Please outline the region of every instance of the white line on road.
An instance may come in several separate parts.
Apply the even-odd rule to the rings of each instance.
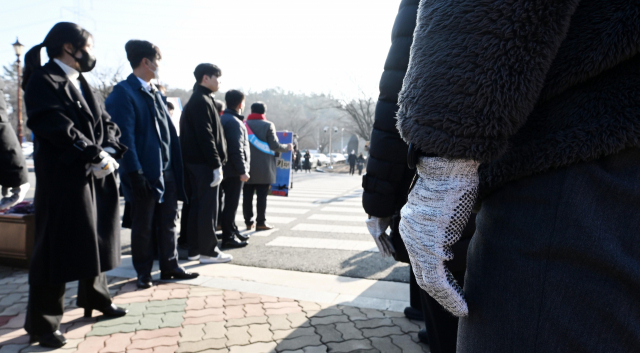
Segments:
[[[367,229],[364,223],[360,226],[349,226],[337,225],[319,224],[315,224],[301,223],[290,229],[293,231],[310,231],[314,232],[335,233],[360,234],[370,234]]]
[[[267,212],[269,213],[290,214],[303,214],[308,213],[309,209],[287,208],[273,207],[267,207]]]
[[[374,252],[378,252],[378,249],[374,242],[370,241],[362,241],[315,238],[303,238],[281,236],[276,238],[272,241],[266,244],[266,246],[276,246],[285,247],[304,248],[323,249],[334,250],[340,250]]]
[[[364,223],[366,218],[354,215],[350,216],[341,215],[325,214],[314,214],[307,218],[310,220],[332,221],[347,222],[357,222]]]
[[[267,219],[267,223],[280,224],[287,224],[292,222],[296,220],[296,218],[294,217],[274,217],[268,216]],[[244,218],[241,213],[236,216],[235,221],[239,223],[244,223]]]
[[[322,209],[321,210],[321,211],[328,212],[349,213],[353,213],[366,214],[362,208],[358,207],[351,207],[353,208],[345,207],[326,207]]]

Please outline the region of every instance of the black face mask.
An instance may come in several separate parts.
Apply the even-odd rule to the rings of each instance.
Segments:
[[[80,49],[82,50],[78,50],[82,53],[82,58],[78,59],[72,54],[68,52],[75,60],[79,65],[81,73],[82,72],[89,72],[93,70],[96,65],[97,59],[92,55],[83,49]]]

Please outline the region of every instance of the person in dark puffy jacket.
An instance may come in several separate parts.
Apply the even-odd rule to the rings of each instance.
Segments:
[[[417,167],[419,176],[402,211],[401,231],[419,284],[460,320],[457,352],[637,352],[640,341],[640,248],[639,242],[640,172],[640,2],[624,0],[525,1],[422,0],[420,6],[408,70],[399,99],[398,126],[405,141],[411,144],[411,160]],[[475,203],[478,227],[470,245],[464,291],[446,271],[454,244]]]

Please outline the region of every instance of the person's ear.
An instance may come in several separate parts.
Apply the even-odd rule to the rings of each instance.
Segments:
[[[65,43],[63,46],[64,50],[72,55],[75,53],[75,49],[71,43]]]

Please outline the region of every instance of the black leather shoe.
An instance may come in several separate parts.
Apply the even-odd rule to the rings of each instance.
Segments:
[[[274,227],[266,223],[262,224],[258,224],[256,227],[256,231],[260,231],[269,230],[273,229]]]
[[[152,287],[153,285],[153,283],[149,280],[138,279],[136,284],[139,289],[147,289]]]
[[[417,309],[410,306],[409,306],[404,309],[404,314],[407,318],[412,320],[423,321],[424,317],[422,311]]]
[[[248,242],[244,241],[242,241],[236,238],[234,234],[232,236],[222,240],[220,249],[227,249],[240,248],[244,247],[248,245]]]
[[[254,228],[254,224],[252,223],[245,223],[246,227],[246,230],[253,230]]]
[[[235,232],[234,233],[235,237],[241,241],[245,242],[249,240],[250,239],[250,235],[248,234],[244,235],[237,231]]]
[[[193,279],[198,277],[200,273],[192,273],[185,270],[181,268],[171,272],[162,272],[161,275],[161,279],[163,280],[178,279]]]
[[[50,348],[60,348],[64,346],[67,342],[66,338],[62,334],[59,330],[54,332],[41,335],[31,335],[31,343],[39,342],[40,346]]]
[[[429,341],[426,329],[420,329],[418,333],[418,337],[420,341],[421,342],[428,345],[429,343]]]
[[[111,317],[113,318],[125,316],[128,312],[128,310],[117,306],[115,304],[111,304],[111,305],[105,308],[99,309],[94,309],[102,312],[103,316],[107,317]],[[85,308],[85,312],[84,316],[88,318],[91,318],[93,309],[89,309]]]

